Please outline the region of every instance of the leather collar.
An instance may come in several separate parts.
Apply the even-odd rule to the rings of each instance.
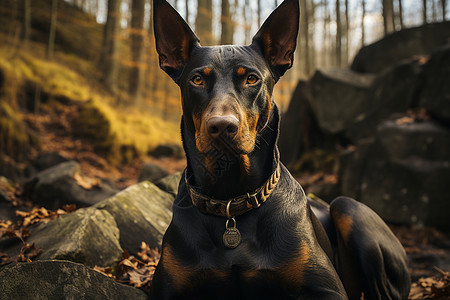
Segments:
[[[224,200],[215,199],[200,193],[193,188],[188,182],[186,172],[187,174],[187,169],[184,175],[187,189],[193,203],[201,212],[229,218],[241,215],[253,209],[258,207],[267,200],[273,190],[278,182],[280,177],[280,163],[278,162],[277,167],[265,184],[257,189],[253,193],[249,193],[232,198]],[[227,211],[227,205],[228,209],[228,214]]]

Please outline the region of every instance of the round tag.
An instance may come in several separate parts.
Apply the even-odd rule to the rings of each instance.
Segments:
[[[241,240],[241,235],[239,231],[236,227],[232,227],[230,228],[226,228],[226,230],[223,235],[223,241],[224,245],[228,248],[234,249],[235,248],[240,244]]]

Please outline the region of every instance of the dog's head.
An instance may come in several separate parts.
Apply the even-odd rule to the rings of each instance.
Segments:
[[[299,0],[285,0],[268,18],[254,37],[251,46],[228,46],[202,47],[199,40],[179,14],[164,0],[154,0],[154,25],[156,45],[161,68],[177,83],[181,90],[184,121],[187,129],[195,139],[196,150],[205,156],[218,149],[237,155],[247,155],[253,151],[258,133],[266,126],[273,108],[272,90],[275,84],[282,75],[292,66],[298,30],[299,16]]]

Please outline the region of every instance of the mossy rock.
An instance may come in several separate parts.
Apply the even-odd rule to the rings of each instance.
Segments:
[[[9,104],[5,102],[0,102],[0,152],[9,156],[17,160],[21,160],[24,159],[30,147],[34,147],[39,145],[39,141],[37,137],[30,132],[29,130]]]
[[[118,164],[122,161],[121,156],[120,146],[118,142],[114,128],[114,124],[113,117],[109,111],[103,107],[97,101],[91,100],[86,102],[81,103],[79,108],[78,131],[77,133],[91,140],[95,151],[104,156],[110,162],[114,164]]]

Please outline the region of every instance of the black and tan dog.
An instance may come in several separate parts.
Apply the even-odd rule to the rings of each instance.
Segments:
[[[362,292],[365,299],[406,299],[410,285],[405,253],[401,245],[382,220],[369,208],[351,199],[342,197],[334,200],[329,208],[307,200],[303,190],[280,161],[277,147],[279,112],[272,96],[275,83],[292,66],[299,21],[299,0],[286,0],[270,15],[254,38],[251,46],[229,46],[201,47],[198,39],[181,17],[165,0],[154,0],[154,27],[161,68],[180,86],[182,98],[183,115],[181,126],[183,143],[187,158],[187,167],[173,206],[173,219],[164,236],[161,259],[154,276],[151,292],[152,299],[360,299]]]

